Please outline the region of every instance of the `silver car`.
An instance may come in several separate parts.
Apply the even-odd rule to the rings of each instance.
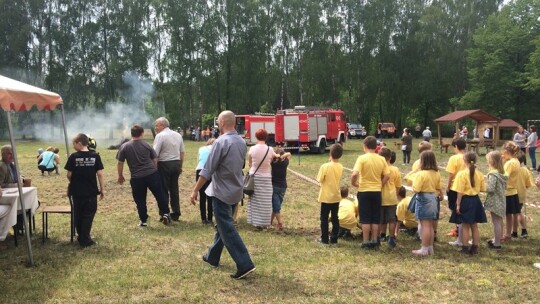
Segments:
[[[349,123],[347,128],[348,132],[348,138],[365,138],[367,134],[365,127],[358,123]]]

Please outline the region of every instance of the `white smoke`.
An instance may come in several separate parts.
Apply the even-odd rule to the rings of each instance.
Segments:
[[[98,142],[98,146],[105,147],[99,143],[107,140],[107,145],[117,143],[122,137],[130,138],[129,129],[134,124],[139,124],[146,128],[150,128],[153,120],[146,112],[144,103],[154,96],[155,91],[151,80],[145,79],[135,72],[128,72],[122,77],[126,88],[118,91],[119,100],[107,102],[104,109],[96,109],[90,106],[75,112],[65,112],[68,141],[78,133],[83,133],[92,135]],[[32,125],[24,127],[18,130],[17,137],[23,136],[32,137],[42,140],[52,140],[54,141],[63,140],[62,120],[60,110],[56,109],[54,113],[44,112],[32,113],[34,120],[39,122]],[[69,103],[69,100],[64,100],[64,103]]]

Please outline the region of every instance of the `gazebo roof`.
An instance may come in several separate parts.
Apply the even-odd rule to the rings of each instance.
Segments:
[[[515,121],[511,119],[504,119],[500,121],[499,126],[501,128],[516,128],[521,125]]]
[[[456,111],[445,115],[434,120],[436,123],[453,122],[461,120],[465,118],[470,118],[478,122],[495,122],[495,123],[500,121],[500,119],[490,114],[479,109],[473,110],[466,110]]]

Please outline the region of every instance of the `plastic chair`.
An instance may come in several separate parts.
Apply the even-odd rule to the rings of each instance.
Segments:
[[[70,205],[68,206],[47,206],[43,208],[42,213],[42,224],[43,228],[42,235],[42,241],[44,244],[48,236],[48,218],[50,213],[66,214],[70,214],[70,229],[71,243],[73,243],[75,232],[74,220],[73,209],[73,202],[71,196],[68,197]]]

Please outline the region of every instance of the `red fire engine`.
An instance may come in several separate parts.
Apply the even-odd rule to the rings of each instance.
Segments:
[[[329,145],[339,142],[345,142],[346,138],[346,120],[344,112],[340,110],[313,108],[302,106],[297,106],[293,109],[281,110],[276,114],[254,115],[236,115],[237,132],[245,137],[247,144],[256,143],[255,132],[261,128],[265,129],[269,134],[268,144],[272,146],[278,144],[290,149],[298,149],[309,150],[313,152],[324,153]]]

